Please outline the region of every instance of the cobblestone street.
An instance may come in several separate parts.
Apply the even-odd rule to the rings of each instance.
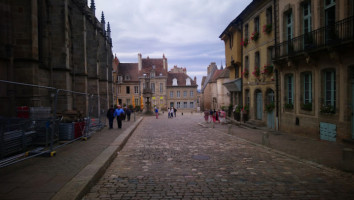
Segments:
[[[135,131],[125,146],[95,186],[86,195],[83,199],[354,199],[354,187],[352,178],[344,176],[340,173],[333,172],[277,153],[261,146],[250,143],[235,136],[226,134],[211,128],[207,128],[197,125],[203,120],[201,115],[197,114],[178,115],[177,118],[168,119],[165,113],[157,119],[153,117],[146,117]]]

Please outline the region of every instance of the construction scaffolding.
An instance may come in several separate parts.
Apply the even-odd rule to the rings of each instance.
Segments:
[[[109,101],[107,95],[91,94],[83,92],[72,91],[37,85],[0,80],[0,87],[2,90],[0,93],[1,108],[0,113],[0,168],[40,155],[53,156],[56,154],[56,149],[71,143],[77,140],[85,140],[90,137],[94,133],[102,129],[106,123],[106,113],[109,106]]]

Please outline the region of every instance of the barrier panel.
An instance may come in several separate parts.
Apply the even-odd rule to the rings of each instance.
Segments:
[[[56,154],[55,150],[61,147],[80,139],[86,140],[94,133],[104,128],[106,121],[106,112],[109,106],[109,102],[108,98],[104,98],[99,95],[82,92],[72,91],[37,85],[0,80],[0,164],[0,168],[40,155],[53,156]]]

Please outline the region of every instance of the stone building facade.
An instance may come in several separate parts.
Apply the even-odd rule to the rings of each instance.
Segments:
[[[138,63],[119,63],[117,69],[117,80],[116,85],[118,98],[117,100],[119,105],[133,105],[133,99],[135,106],[140,106],[142,98],[144,111],[147,111],[147,102],[150,102],[151,109],[156,106],[160,110],[164,111],[169,107],[176,107],[178,110],[193,111],[197,109],[197,90],[196,77],[193,81],[187,74],[187,68],[179,68],[175,66],[168,72],[168,62],[164,54],[162,58],[142,58],[142,54],[138,53]]]
[[[92,110],[98,115],[101,108],[105,109],[112,100],[112,44],[109,23],[106,25],[103,13],[99,22],[95,16],[95,6],[93,0],[89,8],[87,0],[76,0],[58,1],[54,0],[44,1],[25,0],[21,1],[3,0],[0,4],[0,79],[10,81],[52,87],[60,89],[99,95]],[[49,90],[27,87],[14,86],[1,84],[0,114],[14,116],[16,106],[24,106],[37,107],[41,106],[50,107],[54,104]],[[76,109],[88,115],[89,97],[84,95],[75,95],[71,93],[63,92],[59,93],[57,109],[58,112]]]
[[[202,80],[201,91],[202,95],[201,96],[202,110],[208,110],[213,108],[212,102],[213,100],[212,95],[212,91],[213,89],[211,85],[209,85],[209,83],[212,79],[216,71],[218,70],[215,62],[212,62],[207,68],[207,76],[203,76]],[[215,87],[214,91],[216,89]]]
[[[220,39],[224,41],[225,49],[225,53],[226,67],[229,71],[229,81],[226,81],[222,84],[227,88],[229,95],[225,98],[229,98],[230,105],[234,108],[234,105],[242,105],[242,79],[241,75],[242,69],[242,60],[241,53],[242,49],[240,46],[242,35],[242,22],[239,16],[230,23],[219,37]]]
[[[354,4],[352,0],[317,0],[299,1],[283,0],[277,2],[277,27],[278,33],[276,38],[275,65],[279,72],[279,82],[277,86],[279,90],[279,102],[278,106],[280,118],[280,130],[295,133],[306,135],[324,140],[333,141],[354,140],[353,116],[354,108],[354,60],[353,56],[354,32]]]
[[[163,58],[142,58],[142,56],[139,52],[138,57],[138,63],[119,63],[117,69],[117,81],[115,85],[117,92],[117,104],[124,105],[133,105],[133,100],[136,107],[141,105],[141,99],[143,99],[143,106],[146,110],[146,104],[149,97],[150,106],[156,106],[160,109],[166,109],[167,105],[167,93],[166,89],[167,79],[167,70],[168,66],[167,59],[163,54]],[[147,96],[143,94],[147,91],[151,92],[151,95]]]
[[[247,110],[248,118],[259,125],[267,125],[269,128],[276,129],[275,102],[275,88],[274,67],[272,63],[272,58],[274,43],[274,6],[272,0],[261,1],[255,0],[250,3],[228,26],[219,37],[225,42],[225,54],[228,67],[231,71],[232,80],[224,84],[232,94],[232,102],[234,106],[237,105],[241,106]]]
[[[216,110],[221,109],[224,107],[228,107],[230,104],[230,95],[229,91],[225,87],[224,83],[229,82],[230,74],[230,70],[228,69],[223,69],[223,67],[220,68],[222,69],[218,69],[216,64],[212,62],[208,67],[207,70],[208,72],[208,76],[204,77],[203,76],[202,87],[202,94],[201,96],[202,110],[210,110],[208,109]]]
[[[176,108],[180,112],[186,112],[197,111],[198,102],[198,98],[197,87],[198,87],[195,76],[193,81],[187,74],[186,68],[179,68],[175,66],[168,72],[167,85],[167,103],[168,103],[167,107],[172,107]]]
[[[254,120],[259,124],[267,125],[270,128],[275,129],[276,125],[275,114],[275,88],[274,67],[272,61],[272,55],[274,44],[274,32],[273,28],[274,18],[274,6],[272,0],[268,0],[264,1],[254,1],[242,12],[241,17],[243,22],[242,26],[243,38],[242,52],[243,60],[242,64],[243,68],[243,86],[242,90],[243,94],[243,105],[248,107],[249,119]],[[248,45],[244,44],[248,39]]]

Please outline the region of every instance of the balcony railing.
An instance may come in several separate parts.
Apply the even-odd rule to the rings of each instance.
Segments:
[[[297,37],[281,43],[277,44],[275,48],[275,55],[274,60],[280,59],[284,57],[291,56],[295,56],[301,53],[306,52],[317,50],[323,47],[330,46],[338,45],[344,42],[350,41],[354,41],[354,15],[352,17],[339,21],[334,24],[330,26],[326,26],[316,30],[304,34]]]

